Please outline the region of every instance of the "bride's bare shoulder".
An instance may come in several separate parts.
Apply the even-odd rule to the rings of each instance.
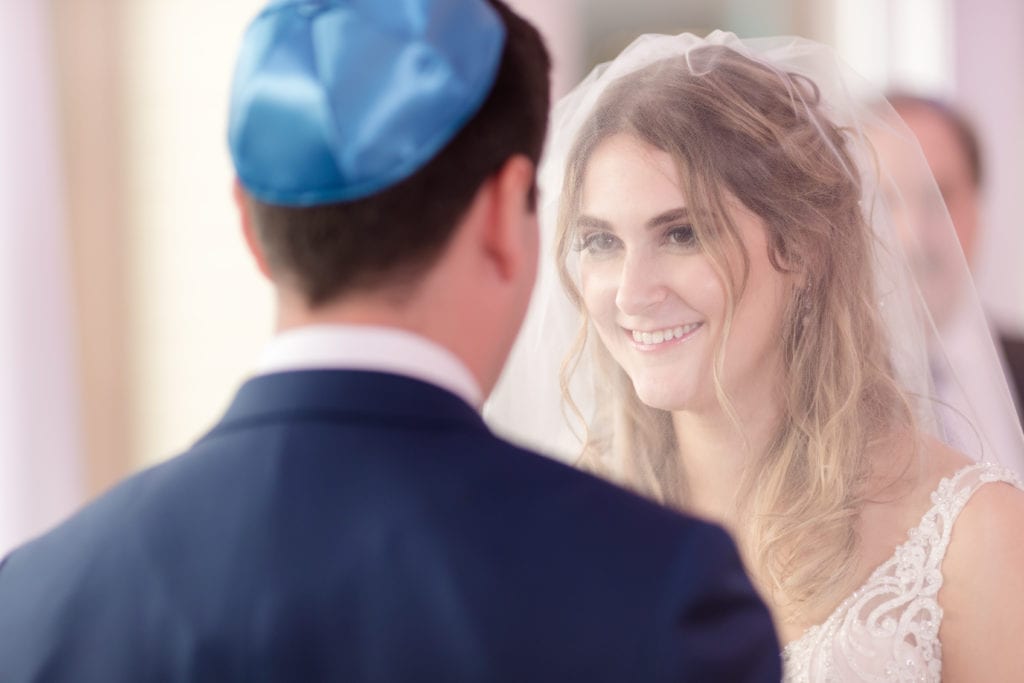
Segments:
[[[1010,680],[1017,675],[1016,663],[1011,670],[1005,653],[1013,651],[1024,626],[1024,492],[1011,483],[987,478],[985,483],[977,487],[954,521],[946,554],[941,567],[944,582],[938,598],[945,612],[939,636],[943,644],[943,680]],[[966,466],[971,462],[956,451]],[[960,459],[952,458],[948,463],[955,464]]]
[[[920,455],[923,473],[922,484],[935,487],[942,479],[951,477],[964,468],[974,464],[973,460],[964,454],[931,436],[923,435],[920,441]]]
[[[872,466],[873,475],[868,491],[868,501],[881,501],[885,526],[902,523],[908,528],[916,525],[926,511],[932,507],[932,495],[942,480],[951,478],[974,462],[965,455],[928,435],[917,432],[897,434],[885,442],[885,446],[874,451]],[[869,509],[876,506],[868,504]]]

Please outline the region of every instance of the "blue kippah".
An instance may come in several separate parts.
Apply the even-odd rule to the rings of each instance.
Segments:
[[[229,114],[229,146],[238,177],[249,193],[268,204],[306,206],[357,199],[372,194],[411,176],[447,144],[480,107],[494,84],[505,39],[505,29],[495,10],[483,0],[274,0],[253,20],[244,37],[234,75]]]

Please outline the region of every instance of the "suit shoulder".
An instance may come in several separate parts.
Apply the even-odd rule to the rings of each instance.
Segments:
[[[545,510],[547,528],[560,534],[570,543],[579,543],[583,552],[588,541],[593,541],[593,547],[605,553],[609,547],[633,555],[638,562],[650,562],[664,567],[676,553],[697,552],[737,556],[731,537],[719,526],[688,514],[669,508],[609,481],[530,450],[506,443],[510,469],[518,469],[520,474],[501,476],[506,485],[516,481],[524,482],[518,491],[530,504],[531,508]]]
[[[706,533],[728,540],[727,534],[717,525],[699,518],[670,508],[598,475],[572,466],[559,460],[499,439],[505,446],[522,459],[523,464],[545,470],[553,477],[587,492],[602,503],[620,508],[619,512],[623,514],[634,515],[652,520],[662,520],[677,527],[681,524],[688,528],[701,529],[701,533]]]

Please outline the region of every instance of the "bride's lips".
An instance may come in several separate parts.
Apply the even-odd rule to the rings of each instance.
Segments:
[[[699,322],[660,328],[654,328],[646,330],[623,328],[625,334],[635,348],[646,351],[651,351],[676,345],[689,339],[702,327],[703,323]]]

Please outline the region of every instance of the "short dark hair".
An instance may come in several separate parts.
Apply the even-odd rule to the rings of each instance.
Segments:
[[[514,155],[523,154],[537,165],[546,133],[549,104],[549,56],[538,31],[499,0],[488,0],[500,17],[506,29],[506,41],[494,86],[479,110],[431,162],[406,179],[371,196],[357,200],[310,207],[287,207],[268,204],[246,195],[256,232],[273,276],[294,286],[313,307],[354,291],[375,289],[385,285],[410,285],[437,259],[482,183]],[[533,191],[528,201],[535,202]]]
[[[901,92],[887,93],[887,99],[898,112],[915,107],[924,109],[937,115],[951,127],[966,157],[971,180],[975,188],[980,187],[983,180],[983,162],[980,143],[975,129],[965,115],[945,102],[937,99]]]

